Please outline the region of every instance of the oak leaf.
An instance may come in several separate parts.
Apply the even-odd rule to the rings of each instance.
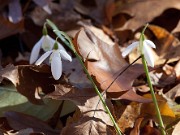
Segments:
[[[46,98],[50,98],[58,100],[67,100],[71,101],[76,105],[77,105],[80,110],[81,114],[81,116],[78,121],[66,126],[63,130],[63,133],[61,134],[72,134],[76,135],[83,134],[88,135],[89,133],[94,134],[106,134],[107,126],[107,125],[112,126],[113,126],[108,114],[106,112],[102,103],[97,95],[94,90],[95,89],[89,88],[91,89],[78,89],[67,84],[62,85],[60,84],[56,85],[55,86],[55,91],[47,95],[46,94]],[[106,99],[106,103],[109,107],[111,111],[113,109],[110,100]],[[104,98],[106,98],[105,96],[104,94]]]

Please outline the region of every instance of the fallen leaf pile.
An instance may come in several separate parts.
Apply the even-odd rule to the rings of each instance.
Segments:
[[[50,66],[44,63],[39,66],[29,65],[29,59],[32,48],[42,35],[42,28],[47,19],[51,20],[59,29],[67,33],[72,40],[75,49],[81,57],[83,62],[98,88],[102,94],[105,101],[122,132],[126,135],[160,135],[154,104],[153,104],[142,63],[140,59],[130,66],[139,56],[137,52],[133,51],[127,58],[122,58],[122,51],[133,42],[139,40],[139,36],[145,24],[150,23],[145,33],[145,37],[156,44],[156,49],[152,49],[152,54],[155,59],[155,68],[149,67],[150,75],[161,114],[168,134],[176,135],[180,134],[180,29],[180,5],[179,0],[106,0],[94,0],[90,1],[82,0],[30,0],[26,1],[14,0],[5,1],[0,0],[0,56],[1,60],[0,73],[0,135],[87,135],[112,135],[116,134],[113,124],[103,105],[78,60],[68,47],[59,38],[58,40],[66,49],[72,57],[72,62],[62,61],[63,69],[63,74],[59,80],[54,80],[52,76]],[[55,39],[56,37],[52,29],[48,26],[48,34]]]

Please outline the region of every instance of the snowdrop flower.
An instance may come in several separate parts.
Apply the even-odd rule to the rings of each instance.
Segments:
[[[64,47],[59,43],[48,35],[47,29],[46,26],[46,22],[43,27],[42,34],[43,32],[43,35],[39,41],[35,44],[31,52],[30,59],[30,64],[32,64],[37,60],[41,49],[46,52],[52,50],[55,42],[57,42],[57,43],[59,47],[59,49],[63,50],[65,51]]]
[[[55,41],[54,46],[54,48],[53,49],[48,51],[41,56],[36,62],[35,65],[40,65],[46,58],[50,56],[49,63],[50,61],[51,67],[51,71],[53,76],[55,80],[57,80],[61,77],[62,73],[62,63],[61,58],[65,60],[69,60],[71,63],[72,59],[71,56],[67,53],[65,49],[62,49],[62,46]]]
[[[38,59],[39,55],[41,49],[46,52],[52,50],[53,47],[55,42],[56,42],[55,40],[48,35],[43,35],[39,41],[35,44],[31,52],[30,59],[30,64],[32,64]],[[64,47],[59,43],[58,42],[59,46],[60,49],[65,51]]]
[[[141,55],[143,54],[146,60],[148,65],[152,67],[154,67],[154,59],[151,52],[150,47],[155,48],[157,47],[155,45],[152,41],[148,40],[143,40],[142,43],[142,47],[140,44],[141,41],[138,41],[134,42],[130,45],[122,52],[122,56],[125,57],[136,48],[137,48]]]

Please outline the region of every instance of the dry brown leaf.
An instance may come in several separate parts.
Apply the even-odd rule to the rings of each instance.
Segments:
[[[156,97],[158,102],[158,106],[161,113],[161,115],[166,116],[168,116],[172,118],[175,118],[175,114],[172,109],[171,109],[167,103],[167,102],[162,96],[156,95]],[[141,107],[141,114],[144,115],[148,114],[152,116],[156,115],[155,107],[153,103],[143,103]],[[151,95],[150,94],[146,94],[145,97],[150,98],[151,98]]]
[[[162,58],[167,59],[172,62],[173,61],[175,60],[172,60],[176,58],[176,60],[180,57],[179,53],[180,49],[180,44],[179,40],[170,33],[165,29],[159,26],[153,25],[149,25],[148,29],[149,28],[151,30],[158,40],[158,43],[156,45],[157,49],[156,50],[157,55],[162,59]]]
[[[161,14],[167,9],[171,8],[180,9],[179,0],[174,0],[168,1],[170,0],[160,0],[146,1],[135,0],[128,2],[122,6],[121,4],[119,7],[117,7],[115,15],[122,13],[130,15],[132,18],[127,21],[123,26],[117,29],[118,30],[122,31],[125,30],[130,30],[134,31],[141,27],[142,26],[146,23],[152,21],[153,19]],[[153,7],[153,11],[152,9]]]
[[[7,112],[6,111],[5,116],[7,120],[9,125],[11,126],[13,130],[20,130],[24,129],[31,128],[36,132],[53,135],[59,135],[60,131],[59,130],[55,130],[53,129],[44,122],[38,119],[31,116],[16,112]]]
[[[97,28],[90,24],[88,24],[85,22],[80,21],[79,23],[78,21],[78,24],[84,27],[85,27],[90,30],[95,34],[96,37],[92,36],[87,34],[87,32],[83,30],[83,29],[79,31],[79,33],[72,37],[75,37],[75,42],[77,42],[78,46],[77,46],[79,53],[83,56],[84,60],[87,59],[98,60],[100,59],[100,55],[98,45],[97,47],[98,42],[97,38],[96,38],[97,36],[99,39],[103,39],[103,43],[104,42],[110,45],[114,45],[114,41],[113,43],[112,41],[101,29]],[[86,45],[86,47],[83,46]]]
[[[104,42],[92,33],[89,29],[85,28],[78,33],[77,34],[74,41],[75,47],[76,45],[77,50],[86,61],[87,68],[89,72],[94,78],[95,79],[102,90],[106,90],[113,81],[124,68],[128,65],[122,57],[121,54],[120,50],[117,44],[110,45]],[[110,93],[110,96],[114,98],[118,98],[127,91],[131,90],[133,81],[141,74],[143,73],[143,69],[142,65],[135,65],[131,67],[120,76],[118,78],[111,86],[108,90],[108,93]],[[135,93],[131,92],[129,94],[131,93],[131,96],[125,95],[124,94],[124,98],[130,100],[134,98],[135,100],[140,98],[139,97],[141,96],[137,96]],[[86,42],[88,38],[88,43],[86,43]],[[131,97],[133,94],[133,98]]]
[[[77,135],[82,134],[87,134],[90,132],[92,132],[92,134],[105,134],[107,129],[107,125],[113,126],[112,125],[112,123],[109,117],[109,116],[104,109],[104,107],[102,103],[97,95],[94,90],[95,89],[77,89],[69,85],[62,85],[58,84],[60,85],[55,85],[55,90],[54,92],[47,95],[46,97],[48,98],[52,98],[58,100],[69,100],[76,104],[80,110],[82,114],[83,115],[79,118],[78,122],[71,123],[71,124],[66,126],[63,130],[63,134],[73,134]],[[107,102],[106,102],[110,109],[112,108],[112,105],[110,101],[108,99]],[[72,132],[70,133],[69,130],[70,128]]]
[[[143,127],[141,131],[141,135],[161,135],[160,131],[156,128],[152,127],[148,125],[147,125]]]
[[[169,98],[174,101],[176,100],[176,98],[180,97],[180,84],[177,85],[168,91],[165,95]]]
[[[112,131],[111,130],[107,128],[107,125],[98,119],[95,119],[94,117],[93,121],[91,117],[82,117],[77,123],[73,123],[73,124],[67,126],[63,129],[61,134],[64,135],[113,135]]]
[[[131,130],[130,135],[140,135],[140,129],[141,123],[143,120],[143,118],[139,118],[135,121],[134,128]]]
[[[69,100],[76,104],[79,108],[81,112],[82,112],[84,116],[91,117],[93,121],[93,118],[97,118],[101,120],[108,125],[112,125],[111,121],[108,115],[104,109],[103,105],[96,93],[95,94],[94,89],[84,89],[80,90],[72,87],[69,85],[56,85],[55,91],[54,92],[47,95],[46,97],[58,100]],[[108,104],[111,109],[112,107],[111,102],[107,100],[107,104]]]
[[[43,66],[37,67],[39,66],[25,65],[27,66],[23,65],[18,66],[8,65],[8,66],[1,70],[0,72],[0,76],[9,80],[14,84],[18,92],[27,97],[30,102],[37,104],[41,104],[43,103],[42,99],[36,99],[35,96],[35,92],[40,90],[43,94],[48,93],[53,92],[54,88],[53,84],[57,84],[58,82],[59,81],[55,81],[52,76],[50,71],[50,67],[45,65]]]
[[[150,73],[151,80],[153,85],[158,87],[159,88],[163,88],[164,91],[166,91],[170,89],[169,86],[170,88],[170,86],[175,84],[176,82],[176,75],[174,69],[174,67],[170,66],[167,64],[164,65],[160,68],[156,68],[158,69],[151,72]],[[167,85],[168,87],[166,87]]]
[[[117,123],[122,131],[123,132],[127,129],[129,128],[133,128],[134,126],[135,120],[139,117],[140,111],[140,106],[142,106],[138,103],[132,102],[131,104],[122,106],[123,105],[116,106],[115,112],[116,114],[118,120],[117,119]],[[124,108],[123,112],[122,109],[122,108]],[[119,116],[117,116],[117,115],[121,115]]]
[[[97,38],[104,40],[102,41],[110,45],[114,45],[115,44],[109,36],[109,35],[106,34],[104,30],[103,32],[103,30],[92,25],[91,23],[83,21],[79,21],[78,24],[92,31],[96,37],[99,37]],[[94,40],[92,39],[91,39],[92,41]]]
[[[110,5],[107,4],[110,4],[112,0],[96,0],[91,3],[95,4],[93,6],[89,4],[92,2],[87,3],[89,2],[85,1],[87,2],[84,1],[84,3],[86,3],[86,5],[82,5],[84,4],[80,2],[83,2],[83,1],[77,1],[75,5],[75,10],[84,15],[86,15],[93,19],[94,20],[98,23],[102,24],[106,24],[110,22],[107,21],[110,21],[109,18],[110,20],[109,16],[111,15],[106,15],[105,12],[105,8]],[[111,9],[108,10],[113,10],[113,6],[110,6]]]
[[[108,22],[111,23],[112,21],[113,14],[115,10],[115,5],[114,0],[108,0],[105,7],[106,15]]]
[[[108,93],[108,95],[110,95],[110,97],[114,97],[115,98],[111,98],[115,100],[124,99],[137,102],[142,103],[148,103],[152,101],[152,99],[145,98],[135,93],[134,88],[131,89],[125,93],[126,94],[121,95],[117,93],[116,94],[112,93]]]
[[[43,25],[47,18],[54,22],[57,26],[60,29],[64,31],[73,29],[73,28],[77,27],[77,21],[81,19],[81,17],[78,13],[74,11],[75,1],[71,0],[61,0],[60,3],[50,2],[48,2],[49,7],[52,12],[52,14],[50,15],[40,7],[36,7],[31,13],[30,16],[34,23],[40,26],[44,26]]]
[[[7,19],[0,15],[0,39],[2,39],[6,37],[10,36],[14,34],[20,33],[24,31],[24,22],[23,20],[15,24],[8,21]]]
[[[69,80],[70,83],[74,86],[81,89],[84,88],[91,88],[92,86],[92,85],[87,77],[87,76],[84,72],[80,63],[79,64],[79,60],[77,58],[73,58],[72,62],[67,61],[63,61],[63,70],[65,74]]]

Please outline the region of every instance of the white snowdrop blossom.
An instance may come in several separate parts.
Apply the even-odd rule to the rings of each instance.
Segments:
[[[140,54],[143,54],[146,60],[148,65],[152,67],[154,67],[154,60],[150,47],[155,48],[156,48],[155,44],[151,41],[149,40],[145,40],[142,42],[143,44],[142,48],[140,45],[140,41],[138,41],[134,42],[130,45],[122,52],[122,56],[125,57],[136,48],[138,49]]]
[[[53,47],[55,42],[56,42],[55,40],[48,35],[43,35],[39,41],[35,44],[31,52],[30,59],[30,64],[32,64],[38,59],[41,48],[42,49],[46,52],[52,50]],[[59,43],[57,42],[59,46],[60,49],[65,51],[64,47]]]
[[[58,45],[58,49],[54,49],[50,50],[45,53],[36,61],[35,65],[39,65],[48,57],[49,57],[49,61],[51,65],[51,71],[54,79],[57,80],[61,77],[62,73],[62,63],[61,58],[65,60],[69,60],[71,63],[72,59],[71,57],[66,51],[66,50],[61,48],[59,44]]]

